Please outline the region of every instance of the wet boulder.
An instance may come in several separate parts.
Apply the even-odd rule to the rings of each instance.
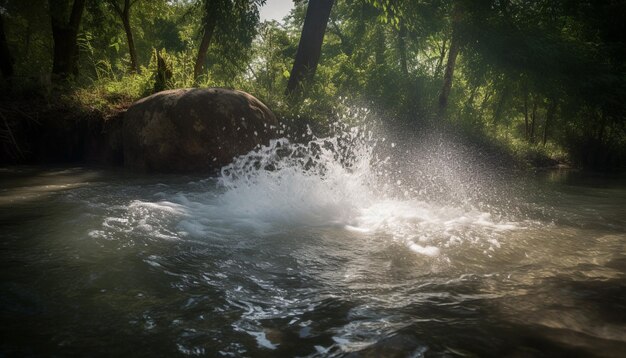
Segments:
[[[273,135],[277,120],[271,110],[250,94],[240,91],[218,88],[206,88],[202,89],[179,89],[160,92],[136,102],[129,108],[124,117],[123,130],[124,165],[132,170],[158,172],[210,172],[232,162],[233,158],[248,152],[260,144],[267,144]]]

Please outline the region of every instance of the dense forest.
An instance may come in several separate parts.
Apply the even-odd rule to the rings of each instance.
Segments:
[[[444,125],[447,129],[536,166],[562,163],[593,170],[619,170],[626,162],[626,1],[620,0],[310,0],[295,0],[295,6],[283,22],[260,21],[259,12],[266,0],[4,0],[0,2],[0,56],[2,99],[0,103],[0,140],[8,158],[18,163],[25,155],[17,121],[36,122],[46,108],[64,106],[55,115],[77,110],[107,119],[128,107],[133,101],[164,89],[187,87],[223,87],[244,90],[264,101],[280,117],[324,122],[346,107],[357,105],[371,108],[381,119],[410,124],[416,128]]]
[[[626,0],[0,0],[0,356],[175,357],[626,357]]]

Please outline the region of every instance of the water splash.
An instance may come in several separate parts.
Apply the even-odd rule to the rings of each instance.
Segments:
[[[296,143],[287,138],[281,138],[238,158],[230,165],[223,168],[217,184],[225,190],[219,198],[220,207],[232,217],[263,228],[284,229],[288,227],[334,226],[355,232],[371,235],[384,234],[403,244],[416,253],[429,256],[438,256],[443,249],[466,243],[481,247],[487,252],[499,248],[498,233],[518,228],[518,224],[501,219],[496,215],[473,206],[467,196],[458,201],[456,206],[445,200],[436,200],[434,193],[449,198],[452,185],[456,190],[454,197],[462,196],[466,192],[462,177],[448,166],[442,169],[441,157],[431,158],[429,167],[422,167],[419,173],[433,182],[433,170],[445,172],[444,183],[437,183],[436,187],[426,187],[424,178],[415,176],[415,168],[410,168],[410,162],[400,165],[392,159],[400,151],[409,152],[394,142],[378,135],[366,125],[349,126],[341,123],[334,123],[334,135],[318,138],[308,131],[309,138],[306,142]],[[437,159],[439,166],[432,168]],[[446,184],[446,193],[441,189]]]
[[[222,169],[218,184],[226,190],[220,198],[223,208],[236,217],[246,217],[280,225],[303,225],[307,226],[344,225],[354,223],[361,208],[369,206],[374,202],[377,185],[371,161],[374,146],[364,145],[370,139],[355,126],[347,132],[340,135],[318,139],[314,138],[306,143],[294,143],[286,138],[273,140],[270,144],[237,159],[230,165]]]
[[[95,230],[90,235],[103,238],[116,237],[115,233],[142,233],[157,239],[229,240],[253,236],[262,237],[277,233],[315,228],[331,228],[364,235],[388,238],[418,254],[435,257],[456,247],[477,248],[488,254],[501,246],[499,239],[504,232],[517,229],[521,226],[483,204],[475,182],[471,182],[466,159],[455,157],[451,148],[440,141],[429,151],[389,139],[372,122],[362,121],[358,124],[348,124],[364,113],[357,111],[351,119],[334,123],[328,136],[316,137],[308,126],[304,133],[280,138],[235,159],[233,163],[222,168],[215,191],[215,179],[192,183],[181,191],[157,193],[158,201],[135,200],[125,207],[123,214],[113,207],[115,213],[105,220],[102,230]],[[288,132],[287,127],[277,132]]]

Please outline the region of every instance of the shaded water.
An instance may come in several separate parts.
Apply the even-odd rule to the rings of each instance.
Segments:
[[[348,156],[344,151],[347,142],[332,138],[297,146],[281,140],[238,161],[216,178],[172,176],[143,176],[81,168],[11,168],[2,170],[0,182],[0,310],[0,355],[108,355],[164,356],[185,355],[230,356],[434,356],[624,356],[626,349],[626,187],[623,180],[554,172],[521,177],[497,183],[472,170],[439,163],[436,155],[429,155],[428,164],[408,163],[405,158],[418,155],[405,148],[402,174],[393,159],[348,139]]]

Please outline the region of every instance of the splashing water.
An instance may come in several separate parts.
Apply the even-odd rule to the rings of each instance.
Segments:
[[[449,248],[470,245],[487,253],[500,247],[499,238],[503,232],[519,229],[521,224],[503,220],[489,212],[481,210],[464,200],[453,203],[443,200],[436,200],[436,195],[443,197],[450,194],[450,185],[461,188],[461,180],[448,168],[444,168],[445,176],[440,178],[448,186],[445,192],[438,186],[433,190],[424,183],[423,176],[432,176],[427,179],[434,182],[431,171],[442,170],[442,164],[429,159],[429,165],[421,167],[417,178],[408,167],[411,163],[398,165],[397,158],[402,146],[376,134],[371,124],[350,126],[340,122],[332,125],[333,135],[321,138],[315,137],[309,127],[305,136],[308,140],[297,142],[287,137],[277,139],[235,159],[233,163],[223,168],[217,180],[219,191],[209,190],[202,192],[180,192],[174,195],[163,195],[160,202],[133,201],[124,217],[108,218],[104,228],[126,231],[152,231],[156,238],[171,239],[191,236],[196,239],[227,237],[256,233],[262,236],[287,230],[309,228],[337,228],[362,235],[385,236],[419,254],[436,257]],[[171,220],[179,220],[176,231],[172,230]],[[96,230],[95,235],[104,234]]]
[[[584,346],[584,355],[619,356],[624,350],[623,322],[614,319],[623,309],[625,232],[624,186],[575,187],[543,181],[529,187],[525,177],[499,182],[499,177],[461,144],[435,135],[408,140],[376,129],[369,121],[366,125],[337,125],[334,134],[316,138],[311,131],[279,139],[238,158],[215,178],[175,176],[139,176],[74,169],[17,177],[11,189],[3,192],[4,243],[0,255],[6,266],[3,271],[5,346],[25,354],[55,351],[68,356],[82,351],[127,354],[138,351],[156,355],[263,356],[342,356],[363,349],[363,355],[382,355],[399,349],[408,356],[443,355],[459,352],[481,356],[549,351],[545,355],[566,355]],[[98,346],[94,348],[93,332],[101,332]],[[29,334],[34,326],[40,330],[34,340]]]
[[[239,158],[232,164],[223,168],[218,183],[227,190],[221,197],[224,208],[239,217],[245,216],[277,225],[302,225],[311,226],[352,224],[358,215],[359,210],[372,204],[375,199],[376,177],[372,175],[370,161],[373,148],[363,145],[363,137],[357,141],[347,136],[336,136],[320,139],[314,139],[305,144],[292,143],[286,138],[272,141],[269,145]],[[354,128],[349,135],[358,136],[358,128]]]
[[[417,187],[416,182],[402,176],[402,169],[393,168],[390,158],[398,148],[396,143],[377,138],[367,125],[349,127],[338,122],[334,126],[335,135],[319,138],[313,136],[310,129],[306,132],[310,139],[304,143],[296,143],[287,138],[278,139],[236,159],[232,164],[223,168],[217,183],[224,191],[208,204],[195,202],[193,211],[186,221],[192,227],[198,227],[197,217],[217,216],[236,221],[242,226],[266,233],[291,228],[330,226],[365,234],[384,234],[405,245],[414,252],[429,256],[438,256],[443,248],[458,245],[465,242],[482,247],[486,250],[494,250],[500,246],[497,237],[500,232],[517,229],[519,224],[494,220],[491,214],[467,205],[457,207],[425,201],[419,197],[425,192]],[[189,207],[193,200],[185,197],[184,203]],[[388,156],[381,155],[390,152]]]

